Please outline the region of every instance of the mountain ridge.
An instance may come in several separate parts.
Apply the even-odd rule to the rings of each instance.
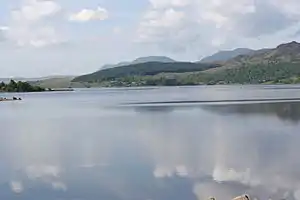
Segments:
[[[247,55],[255,52],[255,50],[246,48],[236,48],[238,49],[229,50],[225,50],[219,51],[216,53],[212,55],[206,57],[200,60],[200,62],[203,62],[207,63],[212,62],[222,62],[233,58],[240,55]]]
[[[109,64],[103,65],[99,71],[106,69],[118,67],[134,64],[137,64],[151,62],[158,62],[169,63],[176,62],[176,61],[168,57],[164,56],[148,56],[144,57],[140,57],[135,59],[136,60],[130,61],[126,61],[120,62],[116,64]]]
[[[220,65],[216,64],[199,63],[185,62],[164,63],[162,62],[149,62],[145,63],[141,63],[118,67],[114,68],[104,69],[93,73],[80,76],[72,80],[72,82],[90,82],[113,81],[118,78],[134,76],[153,76],[162,73],[181,73],[188,72],[203,71],[211,68],[220,67]]]
[[[292,42],[281,44],[276,47],[277,48],[269,49],[262,49],[251,55],[241,55],[229,60],[224,63],[224,66],[217,70],[234,68],[241,67],[247,65],[268,64],[266,65],[285,62],[286,63],[291,63],[300,62],[300,43],[296,42],[297,41],[292,41]]]

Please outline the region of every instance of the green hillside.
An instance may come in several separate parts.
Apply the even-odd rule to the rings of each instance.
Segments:
[[[90,74],[77,77],[72,82],[95,82],[108,81],[113,81],[119,78],[129,77],[136,76],[153,76],[162,73],[176,73],[193,72],[207,70],[207,69],[219,67],[219,65],[215,64],[192,63],[186,62],[165,63],[155,62],[150,62],[146,63],[143,63],[125,66],[118,67],[114,68],[101,70],[97,72]]]
[[[122,62],[115,64],[107,64],[101,67],[101,70],[112,68],[124,66],[135,64],[145,63],[150,62],[156,62],[167,63],[171,63],[176,62],[176,61],[168,57],[162,56],[149,56],[147,57],[140,57],[132,61],[128,61]]]
[[[295,78],[300,76],[300,64],[296,63],[278,63],[274,64],[266,64],[248,65],[243,67],[223,70],[219,71],[215,71],[214,73],[196,73],[189,75],[188,79],[202,82],[206,84],[250,84],[273,83],[296,83]]]
[[[217,64],[207,63],[190,63],[186,62],[162,63],[155,62],[143,63],[102,70],[97,72],[75,78],[72,82],[85,82],[96,83],[101,86],[108,87],[119,87],[163,85],[189,85],[212,84],[281,84],[300,83],[300,43],[294,42],[282,44],[273,49],[263,49],[254,51],[247,55],[240,55],[236,57]]]

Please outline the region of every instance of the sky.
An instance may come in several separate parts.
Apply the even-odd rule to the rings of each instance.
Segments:
[[[86,0],[82,1],[72,0],[0,0],[0,77],[36,77],[52,75],[76,75],[88,73],[100,69],[102,65],[131,60],[143,56],[167,56],[180,61],[196,61],[217,51],[244,47],[256,49],[268,47],[275,47],[282,43],[300,39],[300,0],[162,0]]]

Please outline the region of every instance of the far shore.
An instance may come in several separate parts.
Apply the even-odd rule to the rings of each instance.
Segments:
[[[50,89],[43,91],[40,92],[65,92],[63,91],[70,92],[75,90],[72,88],[65,88],[61,89]],[[0,102],[16,101],[21,101],[22,99],[23,98],[17,97],[8,98],[4,97],[0,97]],[[11,92],[1,92],[0,90],[0,94],[3,93],[13,93]],[[24,93],[33,93],[31,92],[21,92]],[[16,93],[18,93],[17,91]]]
[[[58,88],[56,89],[50,89],[43,91],[46,92],[52,92],[65,91],[74,91],[74,89],[72,88]]]
[[[66,91],[74,91],[74,89],[72,88],[59,88],[57,89],[47,89],[43,91],[37,91],[25,92],[27,91],[21,92],[14,92],[0,91],[0,95],[2,93],[38,93],[51,92]]]

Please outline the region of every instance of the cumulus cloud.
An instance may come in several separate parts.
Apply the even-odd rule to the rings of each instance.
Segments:
[[[287,29],[300,21],[299,15],[299,2],[292,0],[285,1],[283,6],[282,1],[265,0],[261,1],[247,0],[242,0],[238,1],[232,0],[215,0],[211,1],[201,0],[196,1],[190,0],[166,0],[162,1],[156,0],[150,0],[151,6],[144,16],[139,26],[138,34],[139,42],[150,43],[172,51],[199,51],[199,49],[206,49],[224,46],[231,46],[235,47],[241,44],[248,39],[248,45],[253,43],[251,39],[257,39],[264,36],[273,37],[276,33]],[[273,46],[278,42],[275,37]],[[289,35],[285,35],[286,40]]]
[[[12,11],[12,16],[13,20],[15,20],[21,22],[25,19],[28,23],[29,22],[37,21],[44,17],[53,15],[54,14],[58,12],[61,8],[55,1],[49,0],[46,1],[42,0],[24,0],[22,5],[19,9]]]
[[[73,14],[70,15],[69,20],[72,21],[85,22],[95,20],[101,20],[99,21],[106,20],[108,17],[108,11],[104,8],[99,7],[95,10],[89,9],[84,9],[77,13]]]
[[[0,31],[4,31],[2,32],[7,31],[9,30],[9,27],[5,26],[1,26],[0,29]]]
[[[46,0],[48,1],[40,0],[23,0],[19,8],[12,10],[10,14],[10,21],[8,25],[9,29],[8,29],[6,34],[6,38],[10,40],[14,43],[20,46],[34,46],[38,47],[47,45],[55,43],[58,43],[60,39],[57,32],[55,26],[51,23],[51,19],[57,14],[61,11],[61,6],[56,2],[52,0]]]
[[[165,8],[171,6],[176,7],[180,7],[185,6],[189,4],[191,0],[150,0],[150,2],[153,6],[155,8]]]

